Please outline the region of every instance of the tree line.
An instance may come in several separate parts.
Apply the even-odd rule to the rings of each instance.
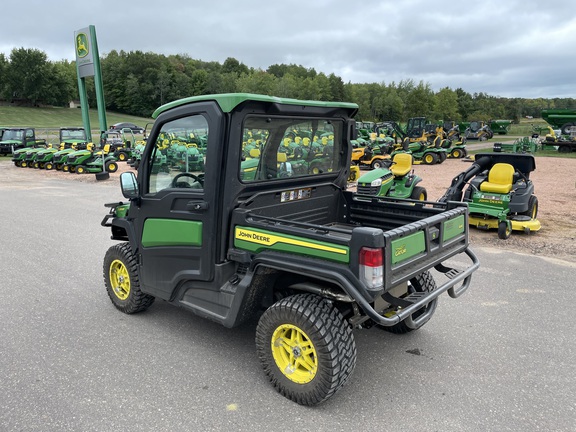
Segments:
[[[265,70],[249,67],[234,58],[227,58],[223,63],[198,60],[183,54],[166,56],[149,52],[114,50],[101,57],[102,79],[107,110],[138,116],[147,117],[160,105],[180,98],[207,94],[236,92],[255,93],[298,99],[356,102],[359,106],[358,120],[369,121],[393,120],[405,122],[410,117],[424,116],[432,120],[447,120],[462,121],[500,119],[517,120],[527,116],[538,118],[542,109],[576,107],[575,98],[532,99],[499,97],[481,93],[470,94],[461,88],[453,89],[446,87],[435,92],[429,83],[410,79],[387,83],[344,83],[342,78],[332,73],[328,75],[311,68],[293,64],[273,64]],[[8,57],[0,52],[0,99],[6,102],[32,106],[38,105],[67,106],[70,101],[79,99],[75,62],[65,60],[51,62],[42,50],[25,48],[14,48]],[[87,78],[88,98],[90,106],[96,106],[96,97],[91,78]]]

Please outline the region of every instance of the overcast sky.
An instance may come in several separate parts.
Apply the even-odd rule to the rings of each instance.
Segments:
[[[250,67],[264,69],[273,64],[297,64],[326,74],[335,73],[346,83],[389,83],[407,79],[429,83],[435,92],[444,87],[461,88],[470,93],[484,92],[494,96],[531,98],[576,97],[576,17],[574,0],[485,0],[476,2],[463,0],[382,0],[378,1],[310,0],[163,0],[117,1],[103,0],[82,1],[74,0],[4,0],[1,7],[0,50],[8,56],[13,48],[34,48],[45,52],[50,60],[74,59],[74,31],[91,25],[95,26],[101,57],[113,50],[152,52],[162,54],[186,54],[194,59],[222,62],[230,56]]]

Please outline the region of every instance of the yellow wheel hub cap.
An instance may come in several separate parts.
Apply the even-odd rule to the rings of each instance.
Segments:
[[[316,352],[313,344],[305,332],[293,325],[287,324],[283,324],[276,329],[272,335],[271,346],[273,356],[276,363],[281,372],[289,379],[294,382],[300,384],[305,384],[311,382],[314,378],[317,372],[318,364]]]
[[[122,261],[118,260],[114,260],[110,265],[109,272],[111,287],[115,295],[121,300],[126,300],[130,293],[130,279],[128,271],[126,267]]]

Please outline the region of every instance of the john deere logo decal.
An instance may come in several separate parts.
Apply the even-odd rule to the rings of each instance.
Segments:
[[[76,38],[76,51],[78,58],[82,58],[87,56],[89,52],[88,44],[88,40],[86,34],[82,33],[79,33]]]

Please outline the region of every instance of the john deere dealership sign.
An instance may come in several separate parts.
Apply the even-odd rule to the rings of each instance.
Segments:
[[[91,24],[90,26],[74,32],[74,45],[78,78],[79,93],[84,127],[90,137],[91,132],[88,102],[86,88],[86,77],[94,76],[94,81],[100,128],[101,133],[107,130],[104,96],[96,32],[95,27]]]
[[[89,26],[88,28],[81,29],[75,32],[75,41],[76,61],[80,77],[94,76],[95,72],[94,65],[94,50],[93,52]]]

